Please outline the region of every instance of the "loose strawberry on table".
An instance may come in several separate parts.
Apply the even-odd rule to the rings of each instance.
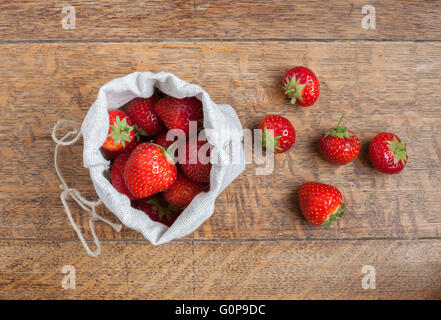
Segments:
[[[135,132],[131,118],[123,112],[118,110],[112,110],[108,112],[109,116],[109,125],[108,136],[102,146],[102,148],[112,152],[118,151],[127,147],[135,139]]]
[[[125,112],[129,115],[135,124],[137,132],[141,135],[148,136],[153,136],[165,130],[164,126],[158,115],[154,111],[154,107],[157,102],[160,98],[155,94],[148,98],[144,98],[138,97],[133,99],[126,104],[124,108]]]
[[[259,125],[259,129],[263,130],[262,141],[263,145],[267,148],[271,149],[276,153],[281,153],[286,151],[290,149],[293,145],[295,143],[296,133],[294,128],[289,120],[281,116],[275,115],[269,115],[264,118]],[[272,134],[267,130],[273,130],[273,134]]]
[[[353,132],[349,130],[345,127],[341,128],[340,125],[342,120],[342,116],[338,123],[337,127],[330,130],[320,138],[319,143],[319,150],[322,155],[330,162],[335,165],[342,165],[346,164],[350,162],[357,157],[360,151],[360,142],[358,138]]]
[[[146,142],[139,144],[130,155],[124,171],[124,180],[129,191],[137,198],[144,198],[164,190],[172,186],[176,179],[177,175],[177,169],[172,159],[165,149],[155,144]]]
[[[175,183],[169,188],[163,192],[163,196],[165,200],[170,204],[176,207],[185,207],[190,204],[194,197],[205,190],[204,185],[193,181],[188,178],[183,174],[179,173]]]
[[[155,111],[168,129],[182,129],[188,137],[189,131],[189,121],[197,121],[198,128],[202,127],[203,113],[201,101],[194,97],[180,99],[168,96],[159,100],[155,106]]]
[[[373,140],[371,141],[369,149],[369,155],[371,162],[375,168],[381,172],[389,174],[396,174],[403,170],[408,161],[407,144],[401,141],[401,139],[396,135],[392,133],[382,132],[375,136]]]
[[[319,96],[320,90],[320,85],[318,80],[315,74],[311,70],[307,68],[302,66],[298,66],[291,69],[287,71],[283,78],[282,84],[286,94],[291,100],[291,104],[298,104],[301,106],[310,106],[314,104],[317,100]]]
[[[343,201],[343,197],[340,191],[336,188],[330,185],[316,182],[306,182],[301,186],[299,194],[299,202],[302,213],[309,222],[315,225],[325,225],[328,229],[331,224],[340,218],[344,212],[345,204]]]
[[[191,144],[188,140],[186,144],[186,148],[185,159],[182,157],[179,158],[179,163],[182,170],[185,175],[192,180],[196,182],[202,183],[206,183],[210,181],[211,163],[209,162],[210,152],[210,146],[207,141],[202,141],[198,140],[195,144]],[[201,148],[205,148],[202,151]]]
[[[124,179],[124,172],[125,166],[129,158],[129,154],[120,154],[115,160],[112,166],[111,171],[111,182],[117,191],[125,195],[131,200],[132,200],[136,199],[127,188]]]
[[[153,220],[164,224],[165,225],[170,227],[173,223],[183,211],[181,208],[177,208],[169,205],[164,201],[160,195],[156,195],[146,199],[139,199],[132,202],[132,206],[142,211],[146,214]]]

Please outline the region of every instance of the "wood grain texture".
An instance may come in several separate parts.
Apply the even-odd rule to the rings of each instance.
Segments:
[[[103,244],[103,254],[98,258],[88,257],[77,241],[48,242],[44,241],[0,241],[0,298],[6,299],[176,299],[387,299],[391,297],[398,299],[439,299],[441,290],[440,241],[379,241],[318,241],[204,242],[181,241],[155,247],[143,242],[110,241]],[[362,289],[362,269],[366,264],[376,268],[376,290]],[[65,275],[60,270],[66,265],[74,266],[76,275],[76,290],[64,290],[60,283]]]
[[[59,184],[52,165],[54,145],[50,137],[51,128],[58,119],[68,118],[80,123],[96,97],[99,87],[110,80],[134,71],[169,71],[190,82],[201,85],[217,103],[229,103],[235,108],[245,128],[255,128],[264,115],[271,113],[284,115],[292,121],[297,131],[297,141],[292,151],[276,156],[273,175],[257,176],[255,172],[256,165],[252,164],[218,199],[214,216],[190,237],[216,239],[353,239],[367,238],[440,237],[441,228],[439,188],[441,158],[440,121],[441,45],[421,43],[315,43],[279,42],[269,48],[267,42],[245,43],[178,43],[114,44],[12,44],[0,46],[0,55],[3,59],[0,65],[0,104],[3,108],[3,125],[0,130],[0,174],[3,182],[0,188],[0,237],[4,239],[70,239],[77,238],[68,223],[59,200]],[[297,193],[301,184],[309,179],[334,184],[342,191],[349,205],[344,218],[329,230],[310,226],[301,215],[297,203]],[[316,143],[320,135],[336,124],[340,115],[345,115],[344,123],[359,135],[363,145],[362,154],[352,163],[343,167],[333,167],[318,156]],[[410,144],[410,160],[405,170],[399,175],[390,176],[377,173],[369,163],[366,150],[370,139],[383,130],[394,132]],[[321,83],[321,96],[317,104],[310,108],[291,107],[280,88],[281,77],[286,70],[286,61],[310,66],[317,73]],[[61,152],[62,171],[71,186],[77,188],[91,199],[96,197],[87,172],[82,166],[82,145],[66,148]],[[120,235],[109,227],[100,225],[97,232],[101,238],[142,239],[139,234],[125,228]],[[87,229],[87,216],[77,215],[78,223]]]
[[[244,1],[212,0],[124,1],[118,0],[100,1],[77,0],[73,1],[19,1],[3,1],[0,5],[0,41],[69,40],[109,40],[116,41],[156,39],[218,39],[222,40],[241,39],[322,39],[326,40],[343,39],[414,40],[439,40],[441,34],[440,5],[438,1],[386,1],[374,0],[366,2],[362,0],[344,1],[310,1],[306,0],[286,1],[281,0],[265,1]],[[76,16],[76,30],[64,30],[61,25],[62,9],[66,5],[75,6]],[[374,6],[376,10],[376,30],[366,30],[362,28],[362,8],[367,4]]]

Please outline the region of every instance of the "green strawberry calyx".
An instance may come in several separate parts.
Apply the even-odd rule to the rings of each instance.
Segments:
[[[348,131],[346,127],[341,128],[340,125],[342,121],[343,117],[343,116],[339,119],[337,127],[330,130],[326,132],[325,137],[331,136],[341,138],[339,139],[349,138],[354,135],[354,134]]]
[[[171,213],[169,209],[160,199],[156,198],[152,198],[145,201],[152,206],[152,210],[156,211],[158,213],[159,219],[162,219],[164,216],[165,215],[168,221],[171,221],[172,217]]]
[[[150,135],[145,132],[145,131],[135,124],[134,127],[135,132],[135,136],[139,142],[141,136],[148,136]]]
[[[394,164],[397,164],[400,160],[403,165],[407,164],[406,163],[407,159],[407,152],[406,147],[407,149],[407,144],[403,142],[399,142],[395,135],[392,141],[386,141],[388,145],[389,150],[391,150],[394,154]]]
[[[339,219],[340,219],[344,212],[345,206],[346,208],[346,203],[343,202],[335,211],[335,212],[328,216],[328,217],[324,223],[323,224],[326,228],[330,228],[331,224]]]
[[[262,142],[264,147],[273,151],[274,152],[275,150],[282,151],[282,148],[280,148],[280,143],[279,139],[283,136],[275,136],[270,133],[268,133],[267,128],[265,125],[263,132],[262,138]]]
[[[115,146],[119,143],[121,143],[124,148],[126,146],[126,142],[131,142],[130,135],[131,133],[134,129],[134,127],[127,124],[127,118],[123,118],[121,121],[118,115],[115,119],[115,123],[114,125],[110,125],[111,131],[107,136],[113,138],[113,141]]]
[[[175,150],[171,150],[174,145],[177,141],[176,141],[173,143],[166,149],[163,147],[157,144],[151,142],[152,145],[154,145],[160,149],[164,155],[167,161],[172,165],[176,165],[176,164],[172,155],[177,151]],[[173,153],[171,152],[174,151]]]
[[[285,91],[285,94],[291,99],[290,104],[295,104],[297,99],[303,102],[303,98],[301,94],[303,89],[305,88],[306,84],[300,84],[300,79],[296,79],[296,78],[294,74],[291,79],[287,78],[285,83],[283,87]]]

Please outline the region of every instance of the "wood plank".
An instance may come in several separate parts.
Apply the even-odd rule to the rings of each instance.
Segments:
[[[196,265],[195,274],[196,283],[195,296],[211,299],[297,299],[439,299],[441,286],[440,262],[438,257],[441,252],[441,242],[437,241],[328,241],[294,242],[290,241],[234,243],[230,242],[219,244],[195,243],[195,261],[200,262]],[[376,272],[375,289],[362,289],[362,278],[367,275],[361,271],[365,265],[373,266]]]
[[[441,278],[439,257],[441,253],[441,240],[397,241],[375,241],[267,241],[201,242],[181,241],[155,247],[145,242],[131,241],[112,241],[103,243],[103,254],[97,259],[86,255],[76,241],[0,241],[0,298],[5,299],[155,299],[359,299],[440,299]],[[372,265],[376,271],[376,290],[362,289],[362,268],[366,265]],[[65,275],[60,270],[67,265],[74,266],[76,275],[76,290],[63,289],[61,283]]]
[[[83,251],[80,243],[72,242],[0,241],[0,298],[5,299],[155,299],[192,299],[192,248],[191,243],[175,243],[157,247],[145,243],[103,243],[102,252],[99,258],[92,258]],[[67,273],[62,273],[63,266],[73,266],[75,270],[75,289],[64,289],[61,282]]]
[[[120,0],[100,1],[77,0],[68,2],[59,0],[51,1],[3,1],[0,5],[0,41],[77,40],[107,40],[120,41],[154,39],[228,39],[363,39],[392,40],[440,40],[441,31],[440,6],[437,1],[409,1],[403,2],[374,0],[367,2],[362,0],[344,1],[311,1],[307,0],[287,1],[279,0],[267,1],[187,0],[151,1],[124,1]],[[362,8],[367,4],[374,6],[376,10],[376,30],[366,30],[362,28]],[[61,9],[68,4],[74,6],[76,13],[76,25],[74,30],[63,30],[61,22],[64,16]]]
[[[263,116],[270,113],[286,115],[297,129],[297,140],[293,150],[276,156],[274,174],[267,176],[255,176],[255,165],[251,165],[218,199],[214,216],[190,237],[216,239],[357,239],[364,238],[441,237],[440,197],[441,135],[440,122],[441,44],[414,43],[334,42],[283,42],[271,43],[265,42],[233,43],[206,42],[202,43],[177,42],[173,43],[43,44],[9,44],[0,46],[0,102],[3,124],[0,128],[0,211],[0,239],[76,239],[59,202],[59,184],[52,165],[54,145],[50,137],[52,126],[58,119],[69,118],[80,123],[96,97],[99,87],[111,79],[136,71],[169,71],[190,82],[202,85],[217,103],[227,103],[234,106],[245,128],[254,128]],[[349,204],[345,217],[329,231],[308,225],[300,214],[297,202],[297,192],[302,182],[310,179],[332,184],[340,188]],[[376,133],[385,130],[394,132],[410,143],[410,162],[400,175],[388,176],[375,172],[368,162],[366,149],[369,141]],[[316,142],[321,134],[336,124],[340,115],[344,115],[346,125],[358,134],[363,144],[363,152],[352,164],[337,168],[326,163],[317,153]],[[321,97],[314,107],[305,109],[291,106],[280,89],[281,77],[288,67],[297,64],[308,65],[317,73],[321,83]],[[95,196],[87,171],[82,169],[81,149],[79,145],[64,150],[61,156],[63,174],[72,187],[77,188],[92,200]],[[141,239],[139,234],[126,228],[121,234],[115,234],[109,226],[98,226],[99,237],[107,239]],[[87,218],[78,216],[80,225],[87,229]]]

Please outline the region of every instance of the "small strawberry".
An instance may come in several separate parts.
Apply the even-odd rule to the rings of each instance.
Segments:
[[[104,143],[102,147],[103,148],[110,151],[117,151],[122,149],[126,147],[126,145],[135,139],[135,132],[132,121],[129,116],[121,111],[117,110],[112,110],[108,112],[109,116],[109,127],[108,136]]]
[[[344,211],[346,205],[343,201],[342,195],[338,189],[330,185],[316,182],[306,182],[300,187],[299,197],[300,209],[307,220],[314,225],[325,225],[328,229],[331,224],[340,218]]]
[[[169,205],[158,195],[145,199],[139,199],[132,202],[132,206],[142,211],[146,214],[153,220],[164,224],[165,225],[170,227],[173,223],[183,211],[181,208],[177,208]]]
[[[152,136],[162,132],[165,128],[162,122],[158,116],[154,111],[154,106],[159,99],[159,96],[153,95],[149,98],[135,98],[128,102],[124,108],[125,112],[129,115],[135,124],[137,131],[140,135],[148,136]]]
[[[269,115],[264,118],[259,125],[259,129],[263,130],[262,140],[264,147],[272,149],[276,153],[281,153],[286,151],[291,148],[295,141],[296,133],[294,128],[289,120],[281,116],[275,115]],[[273,130],[273,134],[267,131],[271,129]]]
[[[124,180],[129,191],[137,198],[144,198],[167,189],[175,182],[177,175],[177,169],[172,159],[163,147],[148,142],[139,144],[130,155],[124,171]]]
[[[197,121],[199,129],[202,125],[201,122],[203,119],[202,102],[194,97],[180,99],[168,96],[159,100],[155,106],[155,111],[168,129],[180,129],[184,131],[187,136],[189,133],[189,121]]]
[[[108,160],[112,160],[116,159],[119,155],[124,154],[130,154],[136,147],[140,142],[136,136],[135,139],[134,139],[123,148],[119,150],[115,151],[111,151],[103,148],[102,146],[100,149],[101,151]]]
[[[127,196],[130,200],[134,200],[135,198],[128,190],[124,181],[124,172],[125,166],[129,158],[129,154],[122,154],[117,157],[113,163],[111,170],[111,182],[117,191]]]
[[[210,161],[210,146],[207,141],[200,141],[198,140],[195,145],[187,141],[186,146],[185,159],[179,158],[179,163],[182,170],[185,175],[192,180],[196,182],[202,183],[206,183],[210,181],[211,164]],[[200,153],[201,147],[203,149]]]
[[[314,104],[317,100],[319,96],[320,90],[320,85],[318,80],[315,74],[311,70],[307,68],[302,66],[298,66],[291,69],[284,75],[283,80],[283,89],[285,90],[285,94],[291,99],[291,105],[296,103],[302,106],[310,106]]]
[[[345,127],[341,129],[340,125],[342,120],[342,116],[338,123],[337,127],[330,130],[320,138],[319,143],[319,150],[322,155],[330,162],[335,165],[342,165],[346,164],[350,162],[358,156],[361,147],[360,142],[356,135]]]
[[[408,159],[407,149],[407,144],[401,141],[397,134],[382,132],[375,136],[373,140],[371,141],[369,149],[369,155],[371,162],[376,169],[384,173],[391,174],[399,173],[400,171],[404,169]]]
[[[203,185],[193,181],[189,179],[184,175],[180,173],[177,178],[175,183],[169,188],[163,192],[163,196],[165,200],[171,205],[177,207],[185,207],[190,204],[190,203],[196,195],[204,191],[205,189]]]

